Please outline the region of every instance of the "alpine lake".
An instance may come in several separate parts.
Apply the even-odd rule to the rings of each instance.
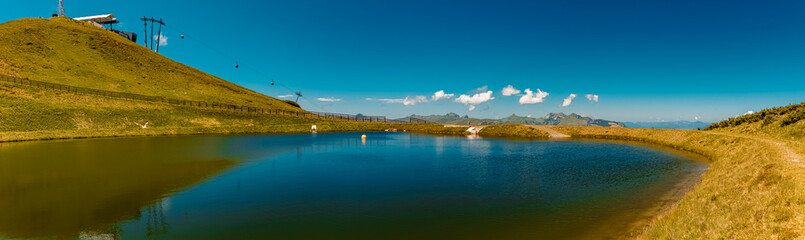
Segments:
[[[373,132],[369,133],[330,133],[287,135],[199,136],[149,137],[9,143],[0,143],[0,239],[453,239],[597,239],[629,236],[681,198],[699,179],[708,167],[698,156],[652,146],[588,140],[536,141],[438,136],[407,133]]]

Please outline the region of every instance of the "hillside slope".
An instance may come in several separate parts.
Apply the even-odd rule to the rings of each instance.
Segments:
[[[708,126],[705,130],[714,130],[757,135],[764,135],[786,139],[795,139],[805,137],[805,107],[805,101],[803,103],[771,108],[754,113],[728,119]]]
[[[0,24],[0,74],[36,80],[104,90],[166,97],[187,100],[224,103],[260,107],[270,109],[301,110],[277,99],[266,96],[169,59],[107,30],[82,22],[66,18],[57,17],[49,19],[30,18],[11,21]]]
[[[708,172],[704,174],[700,183],[679,202],[677,206],[652,221],[640,238],[649,239],[801,239],[805,232],[805,157],[805,103],[766,109],[755,113],[732,118],[710,125],[705,131],[615,128],[552,127],[558,131],[577,137],[612,139],[654,143],[703,154],[708,157],[711,163]]]
[[[701,129],[707,127],[713,123],[698,121],[667,121],[665,122],[624,122],[625,126],[631,128],[648,128],[671,129]]]

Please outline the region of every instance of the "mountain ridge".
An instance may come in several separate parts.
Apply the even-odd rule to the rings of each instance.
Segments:
[[[472,118],[466,115],[461,116],[453,112],[442,115],[411,115],[407,117],[397,119],[405,122],[410,117],[424,120],[430,122],[444,124],[461,124],[482,125],[522,124],[537,125],[581,126],[593,126],[616,127],[625,127],[624,123],[600,119],[596,119],[579,115],[575,113],[568,114],[562,113],[550,113],[541,118],[525,116],[519,116],[515,114],[499,119],[492,119],[486,118],[482,119],[476,118]]]

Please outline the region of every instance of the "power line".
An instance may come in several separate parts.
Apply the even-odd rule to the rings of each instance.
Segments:
[[[302,100],[304,100],[314,106],[325,112],[330,112],[327,110],[323,107],[317,104],[312,101],[307,99],[306,97],[302,97]]]
[[[295,94],[299,91],[280,83],[274,81],[274,78],[272,78],[260,71],[252,67],[248,64],[244,65],[239,62],[238,59],[202,41],[198,39],[188,35],[184,35],[184,31],[171,26],[165,25],[166,27],[182,33],[182,38],[186,38],[192,40],[224,57],[236,62],[236,66],[242,67],[254,73],[279,86],[284,88],[289,91]]]
[[[294,94],[298,94],[297,103],[299,98],[300,98],[308,103],[324,112],[328,112],[328,110],[322,106],[314,102],[314,100],[310,100],[306,97],[301,95],[301,92],[278,82],[275,82],[274,79],[247,64],[248,65],[244,65],[239,63],[238,59],[204,42],[199,39],[184,34],[184,31],[168,25],[164,26],[168,28],[181,33],[181,39],[187,38],[194,41],[199,44],[218,54],[235,62],[236,62],[236,67],[240,66],[264,78],[269,81],[274,85],[275,84],[289,91]]]

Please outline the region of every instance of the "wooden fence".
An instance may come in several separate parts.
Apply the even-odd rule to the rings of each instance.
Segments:
[[[348,120],[374,122],[401,123],[427,123],[427,121],[410,117],[408,122],[388,119],[384,116],[368,116],[321,112],[291,111],[276,109],[268,109],[257,107],[246,106],[211,102],[195,101],[144,95],[138,94],[118,92],[79,87],[20,78],[16,77],[0,75],[0,81],[36,87],[38,88],[59,90],[78,94],[91,95],[121,99],[163,103],[186,106],[217,109],[221,109],[264,114],[287,115]]]

